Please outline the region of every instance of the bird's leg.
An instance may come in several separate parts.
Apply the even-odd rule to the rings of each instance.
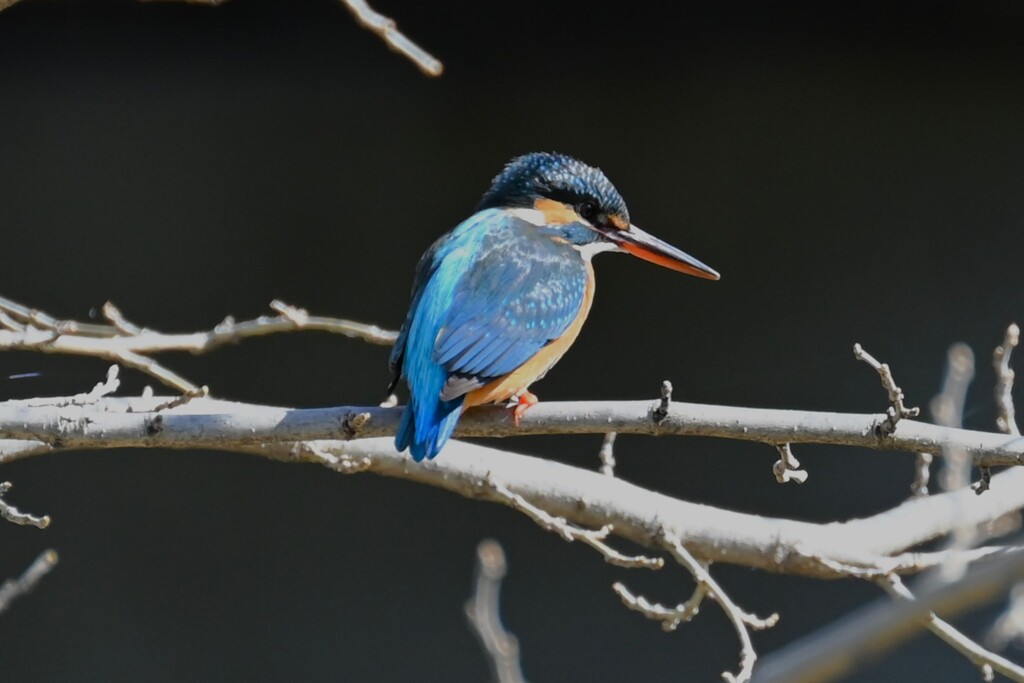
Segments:
[[[531,407],[537,404],[539,400],[537,396],[531,392],[525,390],[515,397],[517,402],[513,412],[514,424],[518,427],[524,413]]]

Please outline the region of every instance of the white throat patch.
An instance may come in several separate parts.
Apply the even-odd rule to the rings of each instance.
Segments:
[[[595,254],[612,251],[622,251],[615,243],[602,240],[598,240],[584,245],[572,245],[578,251],[579,251],[585,260],[590,261]]]

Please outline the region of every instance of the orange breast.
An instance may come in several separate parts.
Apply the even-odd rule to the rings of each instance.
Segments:
[[[538,351],[538,353],[515,370],[466,395],[463,409],[479,405],[504,402],[525,392],[532,383],[542,376],[562,357],[578,336],[592,304],[595,287],[595,279],[592,265],[588,260],[587,265],[587,284],[579,313],[573,322],[560,337],[552,341]]]

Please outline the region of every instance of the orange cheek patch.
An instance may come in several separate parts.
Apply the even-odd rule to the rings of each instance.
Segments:
[[[629,228],[629,222],[625,220],[622,216],[612,214],[614,215],[609,216],[610,221],[615,228],[621,230],[625,230]]]
[[[582,222],[581,217],[576,213],[575,209],[561,202],[555,200],[544,198],[535,200],[534,208],[542,212],[545,217],[546,223],[550,225],[562,225],[577,222]]]

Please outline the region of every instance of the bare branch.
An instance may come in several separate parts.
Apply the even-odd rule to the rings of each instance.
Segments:
[[[532,505],[577,526],[599,528],[612,523],[612,533],[649,548],[662,549],[662,534],[680,538],[689,549],[703,559],[825,578],[852,576],[851,568],[872,569],[878,572],[914,572],[949,561],[946,553],[899,553],[923,542],[946,534],[964,520],[982,522],[1024,506],[1024,469],[1015,469],[996,475],[1002,485],[988,496],[978,497],[968,490],[909,500],[893,510],[839,524],[816,524],[740,513],[674,499],[615,478],[546,460],[454,441],[439,458],[410,468],[407,456],[395,453],[390,439],[319,442],[318,447],[336,458],[365,459],[367,471],[437,486],[466,496],[510,504],[509,496],[498,495],[488,481],[496,481]],[[285,460],[310,459],[284,445],[248,447],[243,450]]]
[[[975,361],[973,352],[966,344],[958,343],[951,345],[947,355],[947,368],[940,394],[932,399],[931,411],[937,424],[956,428],[961,427],[968,388],[974,377],[975,369]],[[944,458],[943,467],[940,473],[940,483],[947,491],[970,485],[972,461],[968,453],[957,445],[953,444],[944,448]],[[979,494],[989,489],[990,474],[986,468],[985,464],[981,464],[983,470],[982,479],[975,490]],[[966,529],[968,536],[960,539],[961,544],[969,544],[969,535],[973,533],[974,529]]]
[[[981,564],[957,580],[927,587],[919,592],[915,601],[880,601],[765,658],[755,676],[754,683],[815,683],[833,679],[851,670],[869,656],[883,652],[909,637],[925,626],[930,611],[952,616],[996,598],[1012,583],[1024,576],[1024,553],[1012,553]]]
[[[1024,506],[1024,470],[1005,472],[997,478],[1007,485],[981,500],[958,491],[909,502],[866,519],[828,525],[762,518],[676,500],[605,475],[453,441],[439,459],[410,468],[408,457],[395,453],[390,439],[364,438],[394,433],[401,410],[369,406],[297,410],[218,401],[202,396],[184,400],[172,397],[112,398],[99,388],[82,397],[0,402],[0,439],[22,439],[0,441],[0,462],[54,450],[129,446],[216,449],[249,452],[288,461],[314,461],[344,473],[367,471],[414,480],[512,506],[563,538],[585,542],[619,566],[657,568],[662,559],[624,555],[606,543],[611,534],[657,550],[669,550],[701,583],[711,579],[701,563],[720,561],[809,576],[875,578],[891,572],[912,573],[952,561],[967,563],[998,550],[954,548],[938,553],[905,552],[919,543],[942,536],[961,526],[988,521]],[[535,433],[619,432],[724,436],[779,445],[794,442],[844,443],[917,452],[939,452],[956,446],[984,465],[1002,458],[1014,464],[1024,463],[1024,444],[1017,438],[920,424],[904,418],[909,410],[893,400],[891,429],[880,427],[876,416],[749,409],[671,403],[671,384],[664,384],[661,402],[543,404],[528,414],[521,427],[513,428],[508,410],[495,408],[471,411],[463,418],[459,434],[500,435]],[[747,680],[755,657],[747,629],[770,623],[745,614],[709,584],[705,590],[721,603],[736,627],[743,647],[738,680]],[[49,320],[37,311],[1,312],[0,323],[9,329],[62,337],[73,324]],[[155,334],[129,323],[115,308],[106,308],[109,335],[95,337],[104,342]],[[299,329],[310,320],[306,312],[275,304],[275,309],[291,329]],[[632,605],[652,615],[660,610],[662,624],[687,613],[664,608],[636,597]],[[786,447],[779,454],[788,472],[800,467]]]
[[[717,602],[733,625],[741,644],[740,670],[737,674],[723,673],[723,678],[729,683],[745,683],[750,680],[757,657],[753,647],[748,628],[760,630],[774,626],[778,620],[778,614],[773,614],[763,620],[740,609],[711,576],[706,565],[697,560],[682,544],[678,539],[665,537],[675,560],[689,571],[700,586],[704,586],[708,596]]]
[[[267,316],[241,322],[228,317],[209,332],[166,334],[145,329],[127,321],[119,309],[109,302],[102,309],[111,325],[100,325],[69,320],[58,320],[46,314],[0,297],[0,323],[5,329],[0,330],[0,349],[36,350],[44,352],[100,357],[140,371],[153,377],[163,384],[191,397],[205,395],[208,390],[191,382],[151,358],[151,354],[176,351],[200,354],[246,338],[299,330],[317,330],[335,333],[381,345],[391,345],[398,334],[375,326],[346,320],[310,315],[305,311],[274,300],[270,306],[278,315],[273,317]]]
[[[778,615],[774,614],[764,620],[740,609],[709,574],[707,562],[698,561],[677,539],[665,537],[662,542],[669,548],[677,562],[689,571],[697,584],[693,593],[687,601],[674,607],[669,607],[650,601],[643,596],[634,594],[621,582],[614,583],[613,588],[625,606],[642,614],[647,618],[660,622],[664,631],[673,631],[683,622],[689,622],[696,616],[705,597],[709,597],[719,603],[728,618],[733,625],[741,641],[741,655],[740,670],[737,674],[723,673],[723,678],[732,683],[743,683],[749,681],[757,658],[749,634],[749,627],[758,630],[773,627],[778,621]]]
[[[600,474],[453,441],[439,459],[410,468],[408,457],[394,452],[391,439],[343,441],[354,433],[392,433],[401,411],[376,407],[290,410],[201,398],[159,414],[150,411],[167,401],[162,397],[127,399],[105,397],[93,405],[57,407],[64,399],[10,401],[0,404],[0,438],[20,437],[28,442],[0,441],[0,463],[59,449],[130,447],[204,448],[250,452],[286,460],[315,461],[346,472],[354,468],[421,481],[469,495],[509,502],[480,484],[490,477],[531,504],[582,528],[598,529],[613,523],[613,533],[648,547],[659,547],[654,541],[663,523],[701,558],[819,576],[848,576],[822,558],[848,566],[888,570],[897,558],[885,557],[946,534],[959,523],[979,524],[1024,507],[1024,470],[1010,470],[996,477],[1006,487],[970,502],[957,492],[911,501],[879,515],[830,527],[783,520],[766,520],[675,500]],[[648,402],[626,403],[541,404],[533,408],[542,419],[527,416],[520,431],[548,432],[536,422],[567,426],[576,431],[604,431],[619,424],[636,430],[652,428]],[[742,421],[772,419],[770,411],[693,406],[692,413],[702,415],[710,432],[727,431],[749,438],[751,429]],[[776,418],[792,436],[811,431],[812,417],[820,416],[819,431],[835,443],[841,415],[778,412]],[[474,433],[513,433],[507,411],[497,408],[466,413],[464,430]],[[952,435],[976,450],[989,446],[985,439],[997,438],[996,448],[1018,447],[999,435],[950,430],[903,421],[895,434],[914,427]],[[675,402],[659,430],[694,431],[700,420],[684,419],[692,406]],[[873,439],[872,416],[855,416],[868,439]],[[913,442],[907,450],[921,450],[921,442]]]
[[[9,579],[0,586],[0,614],[6,611],[14,600],[27,594],[37,585],[39,581],[55,567],[58,561],[58,556],[55,550],[49,549],[41,553],[38,557],[18,579]]]
[[[37,528],[44,529],[48,527],[51,522],[51,518],[47,515],[41,516],[36,516],[22,512],[12,505],[3,500],[3,496],[14,486],[11,482],[2,482],[0,485],[0,517],[15,524],[33,526]]]
[[[519,428],[514,428],[507,411],[495,408],[474,411],[461,421],[459,435],[501,436],[515,434],[609,432],[718,436],[777,444],[802,443],[833,443],[936,453],[952,445],[964,446],[982,464],[1024,464],[1024,441],[1000,439],[997,435],[939,429],[905,420],[889,434],[875,433],[872,416],[719,407],[671,403],[672,385],[667,381],[662,384],[661,400],[653,409],[640,402],[608,403],[544,404],[531,410]],[[117,308],[108,304],[103,311],[111,325],[97,325],[57,319],[0,297],[0,322],[9,329],[0,331],[0,348],[33,348],[50,352],[111,356],[122,360],[121,353],[141,354],[175,350],[200,353],[247,337],[299,329],[322,329],[363,338],[374,343],[390,344],[396,333],[350,321],[310,316],[307,312],[276,301],[270,305],[279,315],[238,323],[229,318],[209,332],[175,335],[152,332],[127,321]],[[225,408],[268,411],[279,428],[273,436],[247,418],[244,432],[263,432],[259,439],[251,435],[252,441],[303,440],[376,436],[391,433],[400,413],[382,408],[359,409],[339,408],[343,434],[339,434],[329,411],[321,413],[329,424],[307,424],[309,429],[280,429],[301,412],[221,403]],[[903,416],[913,412],[902,406],[902,394],[885,368],[857,346],[859,357],[877,367],[893,402],[894,415]],[[141,406],[131,400],[121,409],[105,404],[106,411],[152,412],[182,406],[181,398],[176,397]],[[27,422],[21,430],[9,429],[0,436],[50,442],[46,429],[35,432]],[[205,388],[163,377],[189,400],[206,395]],[[92,415],[80,429],[68,428],[61,437],[82,436],[99,431],[116,435],[118,428],[91,429]],[[144,371],[155,372],[150,359],[133,359]],[[168,439],[174,431],[163,424],[157,432],[162,439]],[[9,402],[0,405],[18,410],[32,404]],[[219,438],[232,438],[221,423],[216,430]],[[0,414],[0,428],[9,421]],[[121,418],[107,415],[115,422]],[[200,426],[190,420],[190,427]]]
[[[178,334],[161,333],[129,323],[110,301],[103,306],[103,314],[112,324],[106,325],[58,319],[0,296],[0,310],[12,319],[20,330],[33,327],[71,337],[103,339],[118,338],[117,343],[107,349],[150,353],[181,351],[195,354],[206,353],[224,345],[236,343],[247,338],[300,330],[311,330],[328,332],[362,340],[374,344],[389,346],[394,343],[398,333],[368,324],[344,319],[309,315],[307,311],[274,299],[269,306],[278,316],[263,316],[238,323],[230,316],[210,331]],[[81,349],[68,340],[69,353],[88,353],[95,350],[99,343],[89,344],[83,341]]]
[[[427,76],[438,77],[444,72],[442,63],[398,30],[395,21],[372,9],[365,0],[339,0],[361,26],[380,37],[390,49],[400,54],[409,60]],[[228,0],[140,0],[144,2],[165,1],[174,1],[215,6],[222,4]],[[0,12],[16,3],[20,0],[0,0]]]
[[[484,540],[477,546],[477,564],[474,593],[465,606],[466,616],[474,632],[488,656],[494,679],[497,683],[525,683],[520,663],[519,643],[515,636],[505,629],[500,618],[500,590],[507,568],[504,552],[496,541]]]
[[[359,24],[379,36],[392,50],[401,54],[410,60],[426,75],[434,77],[440,76],[443,71],[443,64],[412,41],[398,30],[393,20],[375,11],[363,0],[340,0],[353,15]]]
[[[1009,325],[1005,333],[1003,344],[995,348],[993,355],[993,365],[996,372],[997,380],[995,388],[996,403],[998,408],[997,427],[1003,432],[1012,436],[1021,436],[1020,431],[1015,419],[1015,410],[1012,397],[1012,391],[1015,375],[1009,364],[1012,352],[1019,342],[1020,331],[1018,326],[1014,323]],[[991,473],[990,467],[980,466],[980,479],[975,485],[975,491],[980,494],[990,489]]]
[[[994,350],[993,363],[997,379],[995,389],[996,402],[998,410],[997,426],[1002,432],[1015,436],[1020,436],[1020,431],[1016,421],[1012,392],[1015,374],[1010,365],[1011,354],[1019,343],[1020,330],[1017,324],[1011,323],[1006,330],[1003,343]],[[1003,649],[1011,642],[1024,640],[1024,583],[1018,583],[1013,589],[1006,609],[995,622],[986,636],[986,642],[998,649]],[[983,467],[979,491],[983,485],[985,490],[989,489],[990,471]]]
[[[719,437],[766,443],[814,443],[857,446],[894,451],[941,453],[944,448],[961,447],[980,465],[1024,465],[1024,439],[902,420],[894,434],[883,438],[874,433],[878,416],[672,403],[664,420],[656,426],[651,419],[651,403],[643,401],[609,402],[541,402],[524,415],[520,427],[515,427],[509,410],[497,406],[472,409],[461,418],[456,436],[521,436],[539,434],[617,433]],[[147,428],[155,409],[178,397],[154,396],[146,398],[103,398],[92,407],[61,407],[66,398],[0,402],[0,439],[21,439],[52,443],[58,438],[63,446],[83,448],[140,446],[145,447],[216,447],[245,444],[394,435],[402,410],[375,406],[293,409],[197,398],[178,410],[163,412],[162,430],[152,435]]]
[[[1024,668],[982,647],[950,624],[936,616],[935,612],[927,612],[926,625],[930,630],[981,669],[986,681],[992,680],[991,675],[994,670],[1012,680],[1024,682]],[[911,601],[915,600],[914,594],[909,590],[898,576],[892,575],[876,582],[892,596],[902,600]]]
[[[931,400],[931,411],[937,423],[952,428],[961,427],[968,388],[974,377],[974,354],[965,343],[952,344],[947,353],[947,365],[940,393]],[[959,490],[970,486],[972,459],[963,447],[957,444],[949,444],[942,449],[944,458],[939,480],[943,488],[948,491]],[[964,549],[974,546],[979,540],[979,525],[964,522],[954,527],[953,536],[947,545],[954,549]],[[964,570],[964,565],[951,561],[942,568],[952,579],[954,574]]]
[[[912,418],[918,416],[920,412],[919,407],[907,408],[904,402],[904,394],[901,388],[897,386],[888,365],[880,362],[867,352],[857,343],[853,348],[855,358],[866,363],[876,370],[889,397],[890,405],[886,413],[886,418],[877,428],[880,435],[889,436],[894,432],[899,421],[906,418]]]

